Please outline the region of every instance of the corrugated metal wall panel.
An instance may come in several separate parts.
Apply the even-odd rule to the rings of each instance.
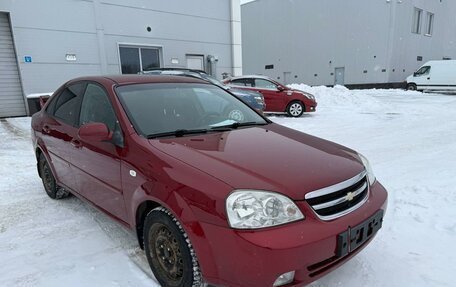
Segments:
[[[27,115],[23,95],[16,58],[8,15],[4,13],[0,13],[0,117],[19,116]]]

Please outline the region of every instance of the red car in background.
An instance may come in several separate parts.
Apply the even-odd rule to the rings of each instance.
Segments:
[[[253,90],[261,93],[265,99],[266,107],[265,112],[282,113],[286,113],[292,117],[300,117],[305,112],[316,112],[317,103],[315,97],[311,94],[298,90],[293,90],[282,84],[267,77],[254,75],[255,76],[247,76],[235,77],[224,80],[224,83],[240,89]]]
[[[152,271],[162,286],[186,287],[201,286],[259,287],[270,286],[302,286],[315,280],[341,265],[365,247],[381,227],[387,203],[387,192],[376,179],[366,159],[356,152],[340,145],[275,124],[222,88],[192,77],[124,75],[79,78],[68,82],[58,89],[41,110],[32,116],[32,139],[37,161],[38,172],[49,198],[60,199],[72,194],[92,204],[136,233],[139,245],[144,250]]]

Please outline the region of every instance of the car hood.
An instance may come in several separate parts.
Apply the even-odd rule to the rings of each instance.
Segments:
[[[364,168],[356,152],[334,143],[315,137],[275,124],[263,126],[237,129],[231,131],[175,138],[149,140],[150,144],[161,151],[230,185],[235,189],[249,189],[275,191],[286,195],[295,200],[303,200],[306,193],[344,181],[362,172]]]
[[[308,95],[314,97],[314,95],[308,92],[302,90],[294,89],[289,89],[288,91],[292,92],[293,93],[301,93],[305,95]]]

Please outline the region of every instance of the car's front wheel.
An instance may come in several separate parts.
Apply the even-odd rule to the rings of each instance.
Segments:
[[[70,193],[61,187],[58,186],[56,182],[55,178],[49,165],[44,155],[41,153],[39,157],[39,173],[41,177],[43,184],[45,190],[48,196],[53,199],[61,199],[69,196]]]
[[[301,117],[304,112],[305,108],[303,104],[301,102],[297,101],[292,101],[288,106],[286,111],[289,116],[294,117]]]
[[[407,90],[412,91],[416,91],[417,89],[417,85],[413,83],[411,83],[407,85]]]
[[[178,220],[165,208],[160,207],[151,211],[146,217],[144,225],[144,244],[146,256],[150,266],[156,278],[162,286],[177,287],[192,287],[201,286],[202,280],[198,263],[195,253],[188,237]]]

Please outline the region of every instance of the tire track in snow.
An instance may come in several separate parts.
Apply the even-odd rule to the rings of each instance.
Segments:
[[[15,139],[17,139],[28,140],[30,137],[30,133],[25,132],[25,131],[20,128],[17,127],[12,124],[6,119],[0,119],[0,123],[4,128],[6,131],[15,136],[14,140]]]

